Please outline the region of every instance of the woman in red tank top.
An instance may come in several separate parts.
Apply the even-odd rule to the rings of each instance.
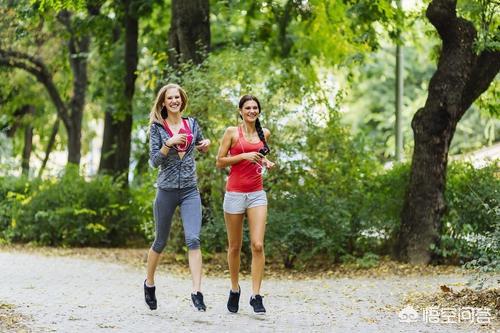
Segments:
[[[262,314],[266,311],[263,305],[260,290],[263,275],[265,260],[264,249],[263,245],[267,215],[267,198],[263,186],[262,173],[271,168],[275,165],[265,157],[270,150],[267,144],[270,134],[269,130],[261,127],[259,117],[261,110],[259,101],[255,96],[245,95],[239,101],[239,111],[242,123],[235,127],[228,127],[225,132],[220,145],[216,164],[218,168],[231,167],[227,181],[224,202],[224,214],[228,238],[228,263],[231,279],[231,288],[227,305],[229,312],[237,312],[239,308],[240,289],[239,282],[240,255],[243,235],[243,220],[246,213],[250,233],[252,256],[252,295],[249,301],[255,313]]]

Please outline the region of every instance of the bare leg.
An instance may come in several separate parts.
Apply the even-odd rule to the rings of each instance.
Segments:
[[[196,293],[201,290],[202,265],[202,259],[201,250],[199,249],[196,249],[188,251],[189,265],[192,277],[193,289],[193,293],[197,294]]]
[[[231,282],[231,289],[234,291],[238,291],[239,276],[240,264],[240,256],[242,243],[243,229],[243,222],[244,214],[232,214],[224,213],[228,239],[228,250],[227,257],[230,274]]]
[[[148,251],[147,266],[147,284],[151,286],[155,284],[154,279],[155,272],[159,262],[161,254],[157,252],[150,248],[149,253]]]
[[[259,206],[247,209],[247,215],[251,242],[252,258],[251,271],[252,279],[252,289],[254,295],[260,294],[260,289],[263,277],[265,261],[264,245],[264,239],[267,215],[267,206]]]

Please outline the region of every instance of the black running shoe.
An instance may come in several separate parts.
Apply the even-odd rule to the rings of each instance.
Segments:
[[[155,287],[150,287],[146,286],[146,281],[144,281],[144,285],[145,301],[148,306],[149,306],[150,310],[156,310],[157,308],[157,300],[155,294]]]
[[[198,291],[196,294],[191,294],[191,298],[193,303],[193,306],[199,311],[206,311],[206,306],[204,303],[203,299],[203,295],[202,293]]]
[[[250,305],[253,307],[254,313],[259,314],[264,314],[266,313],[266,309],[264,308],[261,295],[255,295],[255,296],[250,298]]]
[[[233,292],[231,289],[230,291],[228,300],[227,305],[229,312],[233,313],[237,313],[239,308],[239,302],[241,290],[240,286],[238,292]]]

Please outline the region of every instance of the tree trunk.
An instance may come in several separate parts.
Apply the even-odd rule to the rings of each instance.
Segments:
[[[24,144],[22,156],[22,174],[29,177],[30,163],[30,158],[32,150],[33,133],[33,129],[32,122],[35,110],[33,105],[26,106],[27,110],[26,114],[28,115],[27,121],[25,121]]]
[[[102,143],[100,159],[99,168],[99,173],[112,173],[114,169],[114,151],[117,147],[113,147],[114,142],[116,141],[115,136],[116,131],[113,127],[113,116],[112,111],[108,110],[105,113],[104,122],[103,139]]]
[[[117,136],[116,167],[118,173],[123,175],[125,185],[127,182],[130,161],[131,147],[132,126],[133,118],[133,100],[135,89],[135,83],[137,76],[136,72],[138,61],[138,34],[139,24],[137,15],[132,8],[133,0],[125,0],[126,12],[124,19],[125,33],[125,49],[124,60],[125,64],[124,91],[124,98],[125,116],[118,129]]]
[[[279,5],[275,6],[271,6],[274,15],[278,26],[278,40],[277,38],[279,49],[278,53],[280,57],[285,58],[289,56],[293,46],[293,41],[288,35],[288,28],[293,18],[292,16],[295,4],[293,0],[288,0],[282,9]]]
[[[7,137],[12,138],[15,134],[18,128],[24,124],[24,142],[21,163],[22,171],[22,175],[29,176],[29,172],[30,158],[32,150],[33,127],[32,124],[35,109],[33,105],[23,105],[14,112],[14,121],[11,125],[7,124],[8,130],[6,131]]]
[[[53,126],[50,138],[49,139],[45,153],[45,156],[40,169],[38,173],[38,178],[40,178],[45,168],[49,158],[51,152],[55,143],[56,136],[58,132],[59,128],[59,124],[60,122],[59,118],[57,118]]]
[[[71,128],[66,128],[68,136],[68,157],[67,162],[72,164],[79,165],[81,158],[81,123],[79,124],[77,123],[70,127]]]
[[[196,64],[200,64],[205,58],[205,54],[209,51],[210,43],[209,1],[210,0],[172,0],[172,20],[169,35],[169,64],[176,67],[181,63],[185,63],[191,61]]]
[[[401,260],[416,264],[428,264],[431,259],[431,246],[439,243],[440,220],[445,211],[444,190],[445,192],[448,151],[458,122],[470,106],[488,87],[500,68],[500,53],[485,51],[479,55],[475,55],[474,44],[477,33],[471,22],[456,16],[456,0],[434,0],[429,5],[426,14],[431,23],[435,26],[443,42],[437,69],[430,82],[428,97],[424,107],[417,111],[412,121],[415,144],[412,160],[410,179],[401,216],[401,225],[395,250],[397,257]]]
[[[83,111],[85,106],[86,90],[88,85],[87,64],[87,59],[90,47],[90,38],[86,35],[80,35],[75,31],[71,23],[71,13],[68,11],[61,11],[58,16],[59,20],[65,25],[70,35],[70,39],[68,40],[69,60],[73,75],[73,94],[69,103],[70,115],[69,124],[65,124],[68,136],[68,163],[80,164],[81,156],[81,132],[83,115]]]
[[[133,116],[133,100],[137,75],[136,73],[138,61],[138,40],[139,22],[138,17],[132,7],[132,1],[128,0],[123,1],[124,10],[123,25],[125,29],[125,44],[124,61],[125,65],[124,76],[124,101],[119,103],[121,110],[119,117],[115,117],[111,111],[106,112],[105,117],[105,124],[101,154],[101,159],[99,169],[99,173],[110,173],[118,176],[122,176],[123,183],[127,185],[130,160]]]

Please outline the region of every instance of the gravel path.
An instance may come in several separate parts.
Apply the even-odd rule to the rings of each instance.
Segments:
[[[0,302],[15,304],[17,312],[30,318],[26,325],[34,332],[56,331],[61,332],[259,332],[466,332],[485,331],[478,324],[468,325],[425,323],[421,318],[415,323],[401,323],[398,316],[402,298],[410,291],[432,291],[442,284],[465,283],[469,277],[457,275],[418,277],[355,278],[291,281],[265,280],[263,286],[264,302],[269,312],[264,316],[254,316],[248,304],[250,281],[241,281],[242,295],[239,314],[229,314],[225,307],[228,288],[228,280],[217,278],[204,278],[203,283],[204,294],[208,309],[206,313],[194,312],[189,297],[191,282],[187,277],[183,279],[162,273],[157,276],[158,311],[149,311],[144,303],[142,285],[145,272],[130,266],[69,257],[52,257],[14,252],[0,252]]]

